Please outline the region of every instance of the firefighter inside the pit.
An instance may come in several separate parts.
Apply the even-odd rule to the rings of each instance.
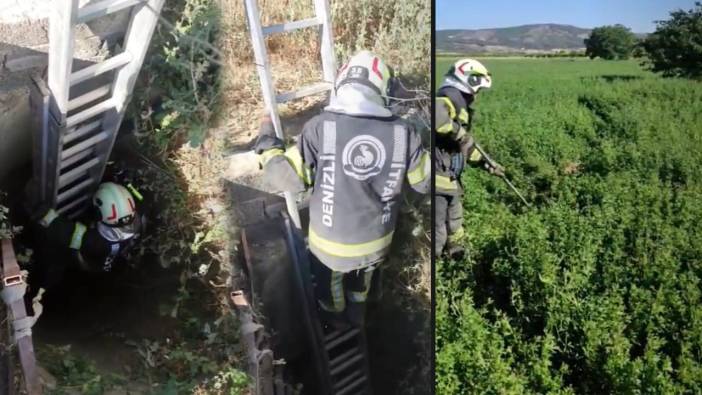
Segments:
[[[277,190],[298,192],[311,189],[310,205],[309,244],[319,306],[329,317],[356,320],[344,313],[351,305],[360,306],[365,302],[371,285],[378,287],[377,267],[387,258],[396,225],[404,182],[419,193],[427,194],[430,183],[430,155],[423,147],[420,134],[388,109],[395,79],[392,70],[376,55],[366,50],[354,55],[340,70],[335,83],[335,93],[324,111],[307,122],[295,146],[286,148],[282,140],[276,137],[269,118],[264,118],[255,148],[265,172],[264,181]]]
[[[41,234],[45,237],[45,242],[48,247],[69,252],[73,257],[81,270],[96,272],[110,272],[116,260],[125,255],[139,237],[143,227],[144,219],[138,214],[137,205],[144,198],[130,183],[127,187],[113,182],[101,183],[92,199],[92,220],[87,224],[72,221],[61,215],[54,209],[45,210],[43,215],[38,215]],[[45,267],[41,274],[43,285],[50,287],[60,281],[65,268],[55,261],[44,263],[51,267]]]
[[[456,259],[464,255],[465,233],[463,226],[463,208],[462,203],[463,187],[460,179],[465,163],[481,167],[497,176],[504,176],[504,169],[501,165],[490,166],[477,149],[471,131],[473,112],[471,105],[480,91],[491,87],[492,79],[486,67],[475,59],[460,59],[449,69],[436,95],[435,104],[435,146],[434,150],[435,172],[435,253],[438,257],[443,255]]]

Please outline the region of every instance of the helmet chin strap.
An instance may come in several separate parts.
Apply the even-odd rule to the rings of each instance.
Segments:
[[[446,76],[444,80],[440,87],[440,88],[448,86],[453,87],[467,94],[474,95],[476,93],[473,89],[451,77]]]
[[[385,106],[385,102],[383,98],[371,89],[361,84],[350,83],[343,85],[338,88],[335,96],[330,100],[330,104],[324,109],[328,111],[355,116],[390,117],[394,114]]]
[[[107,240],[111,242],[119,242],[127,240],[133,238],[136,234],[129,232],[125,231],[120,228],[116,227],[111,227],[101,222],[97,222],[97,229],[101,236]]]

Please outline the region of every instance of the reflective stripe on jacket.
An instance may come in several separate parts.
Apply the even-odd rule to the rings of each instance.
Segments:
[[[286,150],[286,160],[274,161],[271,157],[265,166],[266,173],[275,172],[267,179],[272,180],[280,179],[276,186],[286,191],[293,186],[279,175],[295,172],[298,176],[298,181],[312,188],[310,203],[309,243],[311,252],[324,264],[335,271],[344,272],[365,268],[384,259],[388,254],[396,224],[403,185],[406,179],[411,187],[421,193],[427,193],[430,179],[430,162],[428,153],[423,148],[419,134],[399,118],[377,118],[357,117],[326,111],[307,122],[297,144],[298,157],[293,160]],[[310,182],[306,182],[306,173]]]
[[[435,183],[436,193],[455,196],[462,194],[462,187],[459,179],[460,175],[454,174],[451,168],[451,156],[462,151],[468,154],[467,160],[471,162],[478,162],[482,160],[482,156],[475,148],[474,140],[470,132],[472,121],[472,112],[459,90],[452,87],[445,87],[438,91],[435,101],[436,145],[434,152],[435,174]]]

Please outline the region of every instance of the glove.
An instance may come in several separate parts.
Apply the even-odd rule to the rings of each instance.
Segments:
[[[276,137],[274,127],[270,117],[266,115],[262,117],[258,137],[254,146],[254,151],[259,155],[268,150],[274,148],[285,149],[283,141]]]
[[[268,115],[263,115],[260,120],[259,137],[262,136],[266,135],[275,137],[275,129],[270,116]]]
[[[464,158],[469,158],[470,156],[470,152],[472,149],[474,145],[474,141],[472,137],[470,135],[466,135],[465,137],[457,141],[460,147],[460,151]]]
[[[505,177],[505,171],[504,167],[496,163],[495,162],[494,166],[490,166],[489,164],[486,164],[486,167],[490,174],[500,177]]]

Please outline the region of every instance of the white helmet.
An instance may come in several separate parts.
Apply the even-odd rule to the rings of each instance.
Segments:
[[[93,203],[99,212],[101,222],[110,227],[116,227],[130,225],[136,217],[136,207],[134,199],[130,192],[124,186],[111,182],[101,183],[93,199]]]
[[[471,58],[466,58],[457,61],[449,70],[446,75],[446,79],[443,85],[449,85],[454,87],[465,93],[473,95],[477,94],[480,89],[489,89],[492,84],[492,79],[486,67],[480,62]]]
[[[392,88],[394,77],[392,69],[386,65],[384,61],[374,54],[369,51],[361,51],[352,57],[339,71],[335,84],[335,89],[338,91],[341,86],[351,83],[357,83],[369,87],[383,99],[387,106],[388,100],[388,95]]]

